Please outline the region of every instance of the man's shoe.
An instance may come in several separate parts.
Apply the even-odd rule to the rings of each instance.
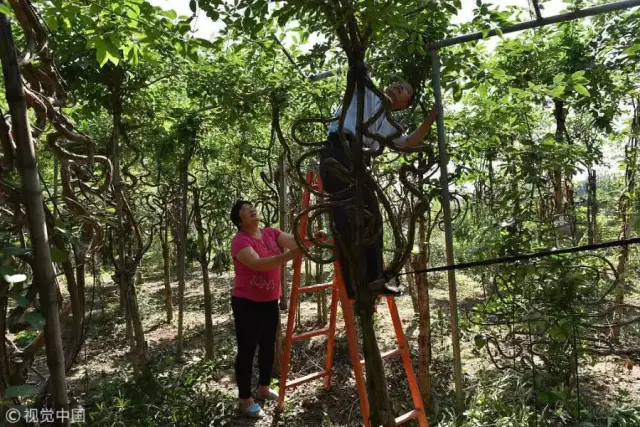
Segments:
[[[401,292],[399,288],[389,283],[388,283],[386,284],[385,284],[381,291],[380,290],[379,295],[390,296],[395,297],[401,295]]]
[[[394,279],[385,276],[375,281],[370,284],[370,288],[374,291],[378,292],[379,295],[390,296],[394,296],[392,297],[399,296],[401,293],[399,287],[394,286],[390,281]]]

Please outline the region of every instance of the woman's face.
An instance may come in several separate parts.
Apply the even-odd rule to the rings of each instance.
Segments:
[[[239,212],[239,214],[241,221],[241,226],[250,227],[254,226],[259,224],[260,218],[258,213],[256,209],[252,205],[248,204],[243,204]]]

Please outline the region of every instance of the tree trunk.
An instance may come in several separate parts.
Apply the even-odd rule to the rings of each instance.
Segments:
[[[58,310],[55,280],[45,219],[41,186],[29,122],[25,96],[10,24],[5,14],[0,13],[0,51],[7,99],[11,115],[13,130],[17,150],[17,164],[21,179],[23,201],[26,209],[34,260],[33,268],[34,283],[38,285],[40,308],[46,322],[44,328],[47,362],[51,377],[51,390],[54,409],[69,411],[66,388],[65,364]],[[60,422],[61,425],[70,426],[69,419]],[[0,339],[4,340],[4,335]]]
[[[0,337],[4,337],[0,341],[0,390],[6,390],[6,388],[10,386],[9,379],[9,361],[7,357],[6,346],[6,341],[4,338],[6,335],[6,323],[8,303],[8,297],[9,285],[0,275]],[[6,420],[6,409],[5,405],[1,405],[0,414],[0,420]]]
[[[180,168],[181,198],[180,205],[180,220],[178,226],[177,250],[178,290],[178,303],[179,307],[178,324],[177,351],[178,357],[181,357],[183,350],[184,302],[186,265],[186,251],[187,229],[188,214],[187,209],[189,180],[188,182],[188,171],[191,153],[190,141],[185,141],[185,146],[183,158]]]
[[[431,410],[432,406],[431,395],[430,369],[432,358],[431,327],[430,320],[430,302],[427,273],[422,272],[415,275],[417,299],[419,308],[419,325],[418,348],[419,352],[418,357],[418,381],[422,399],[426,410]],[[430,251],[429,242],[431,233],[427,233],[427,229],[431,226],[430,219],[430,215],[426,218],[420,218],[419,227],[419,249],[420,251],[414,271],[425,271],[430,257]]]
[[[426,273],[416,273],[415,276],[416,289],[419,308],[418,313],[419,324],[418,347],[418,381],[421,395],[424,405],[427,410],[431,410],[431,387],[430,376],[431,354],[431,339],[430,314],[428,284],[426,281]],[[412,267],[415,270],[424,270],[426,267],[426,260],[424,255],[421,253]]]
[[[167,322],[169,325],[172,321],[173,317],[171,278],[171,265],[168,236],[169,225],[168,222],[168,215],[166,215],[163,226],[160,232],[163,259],[164,283],[165,311],[166,309]]]
[[[67,285],[72,305],[72,325],[71,338],[68,343],[65,354],[65,358],[66,372],[69,372],[80,349],[83,341],[85,313],[85,303],[84,299],[85,293],[85,264],[87,261],[84,251],[80,250],[75,258],[76,272],[74,281],[67,280]]]
[[[143,327],[138,307],[134,281],[135,275],[135,267],[133,260],[127,254],[126,242],[128,233],[125,227],[125,204],[123,190],[123,184],[120,171],[120,153],[119,149],[121,112],[122,108],[121,88],[122,78],[122,69],[117,67],[113,76],[113,154],[114,174],[113,178],[118,224],[118,235],[119,251],[118,266],[116,266],[116,275],[124,295],[124,302],[127,321],[131,323],[135,345],[134,359],[134,368],[146,369],[148,359]],[[127,324],[127,334],[131,333]]]
[[[385,373],[383,362],[377,340],[373,318],[374,312],[374,305],[377,298],[375,295],[370,295],[370,301],[363,301],[360,299],[358,303],[360,307],[358,311],[362,336],[363,346],[362,350],[365,358],[365,365],[367,390],[370,409],[370,418],[372,426],[396,427],[395,420],[388,395],[388,384]]]
[[[125,296],[127,291],[124,283],[121,283],[122,278],[117,278],[118,283],[120,292],[120,311],[125,313],[126,323],[126,337],[130,348],[130,352],[134,354],[136,346],[131,318],[128,311],[127,306],[126,298]],[[117,270],[120,268],[116,266]]]
[[[554,213],[556,216],[565,212],[565,195],[562,176],[562,170],[560,166],[554,166],[551,174],[553,183],[554,193]],[[554,107],[555,105],[554,113],[556,121],[556,142],[559,144],[563,142],[565,118],[566,118],[564,106],[564,102],[560,100],[554,100]]]
[[[207,359],[213,360],[214,356],[214,338],[212,318],[212,300],[208,270],[208,256],[205,243],[204,230],[202,224],[202,218],[200,209],[199,190],[197,187],[193,189],[194,204],[195,224],[198,236],[199,256],[203,277],[204,294],[205,302],[205,332],[206,342],[205,346]]]
[[[418,261],[418,256],[412,253],[410,256],[408,265],[405,266],[405,272],[410,274],[406,275],[410,297],[411,297],[412,305],[415,313],[417,317],[420,311],[418,301],[416,286],[415,276],[413,273],[409,273],[409,268],[411,271],[415,271],[415,266]]]
[[[282,231],[286,231],[287,227],[287,189],[286,185],[287,167],[285,155],[283,153],[280,158],[279,167],[279,174],[280,180],[278,184],[279,206],[279,226]],[[282,327],[281,316],[278,316],[274,360],[272,372],[275,377],[279,377],[281,372],[281,366],[284,349],[282,339]],[[287,263],[281,267],[281,289],[282,293],[279,303],[279,311],[286,311],[289,303],[288,296]]]
[[[588,226],[588,243],[591,244],[598,242],[598,226],[597,217],[598,213],[597,188],[596,170],[588,170],[588,204],[587,208]]]
[[[287,193],[286,184],[287,168],[285,155],[283,154],[280,159],[280,163],[279,167],[280,171],[279,194],[279,209],[280,229],[285,232],[287,228]],[[287,270],[286,264],[281,267],[281,285],[282,293],[279,305],[281,311],[286,311],[288,303],[288,293]],[[293,232],[297,232],[294,229]]]
[[[629,238],[632,226],[632,206],[636,201],[633,195],[636,194],[636,173],[638,165],[638,143],[640,140],[635,134],[640,130],[640,109],[636,108],[634,112],[634,119],[632,123],[632,134],[628,143],[625,149],[625,159],[626,165],[625,180],[626,184],[625,193],[621,196],[619,206],[620,213],[622,220],[620,235],[621,239],[625,240]],[[618,285],[615,296],[615,302],[618,307],[623,304],[627,285],[627,281],[629,253],[629,245],[621,246],[617,269],[619,277]],[[613,327],[613,336],[615,341],[619,341],[620,333],[620,326]],[[616,309],[614,323],[620,320],[621,315]]]

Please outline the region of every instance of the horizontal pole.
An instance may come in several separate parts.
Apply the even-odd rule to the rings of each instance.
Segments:
[[[330,332],[329,327],[324,329],[311,331],[303,333],[298,335],[294,335],[292,338],[292,342],[295,342],[303,340],[312,338],[317,336],[326,335]]]
[[[416,418],[420,412],[419,410],[413,410],[395,419],[396,424],[399,425],[403,424],[411,420]]]
[[[516,24],[499,30],[504,34],[516,32],[525,30],[578,19],[622,10],[640,6],[640,0],[626,0],[579,10]],[[486,37],[480,32],[445,39],[428,45],[428,49],[436,49],[488,38],[498,35],[498,30],[493,29],[488,32]]]
[[[403,348],[396,348],[398,349],[388,351],[386,352],[381,354],[381,358],[384,359],[385,359],[401,354]],[[363,366],[365,365],[365,361],[363,358],[360,362]]]
[[[286,388],[289,389],[294,388],[301,385],[314,380],[320,378],[327,376],[329,372],[327,371],[322,371],[316,373],[310,374],[306,376],[299,378],[288,383],[287,384]]]
[[[326,283],[322,284],[314,285],[303,286],[305,287],[300,287],[297,292],[299,293],[303,293],[314,292],[322,290],[333,287],[333,283]]]

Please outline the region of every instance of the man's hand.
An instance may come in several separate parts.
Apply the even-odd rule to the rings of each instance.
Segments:
[[[426,118],[425,117],[424,123],[429,123],[429,127],[434,123],[438,115],[438,110],[435,106],[429,113]]]
[[[416,129],[413,133],[408,136],[404,143],[400,144],[399,145],[405,148],[411,148],[416,146],[420,144],[427,133],[428,133],[436,119],[438,114],[437,108],[433,108],[423,122],[420,127]]]

